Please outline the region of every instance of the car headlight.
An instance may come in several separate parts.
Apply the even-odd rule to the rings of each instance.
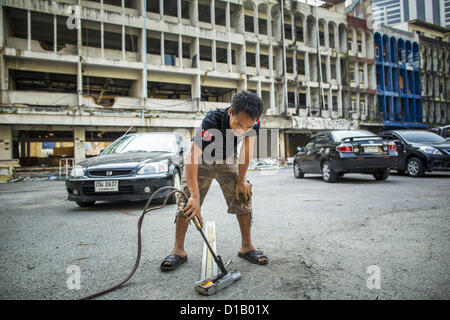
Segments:
[[[419,149],[424,152],[428,154],[441,155],[443,154],[437,149],[433,147],[425,146],[420,146]]]
[[[160,162],[150,163],[149,163],[140,168],[137,174],[139,175],[148,174],[152,174],[163,173],[168,171],[168,163],[163,161]]]
[[[73,177],[80,177],[85,175],[85,170],[82,166],[76,165],[71,169],[70,176]]]

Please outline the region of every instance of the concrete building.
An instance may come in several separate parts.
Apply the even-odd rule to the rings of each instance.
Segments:
[[[423,111],[423,121],[431,126],[436,125],[449,124],[450,118],[450,29],[418,20],[414,20],[407,23],[397,25],[396,28],[402,29],[413,33],[419,42],[420,65],[421,73],[421,84]]]
[[[450,0],[372,0],[372,5],[373,19],[374,23],[386,26],[393,26],[397,24],[407,22],[413,20],[421,20],[432,24],[439,25],[443,27],[448,26],[449,22],[449,17],[446,15],[450,9]]]
[[[405,127],[414,128],[427,127],[423,124],[422,113],[422,100],[421,91],[419,45],[412,33],[387,27],[378,27],[374,32],[375,49],[377,82],[377,100],[378,108],[383,114],[384,127]]]
[[[261,97],[265,105],[262,128],[271,130],[271,134],[262,137],[271,147],[267,156],[284,158],[293,155],[296,146],[316,130],[357,127],[378,119],[376,108],[376,85],[373,34],[364,19],[349,17],[334,6],[317,7],[294,1],[284,1],[284,8],[275,0],[244,1],[196,0],[94,0],[90,1],[72,0],[47,1],[43,0],[4,0],[1,7],[0,58],[1,83],[0,134],[5,147],[0,150],[1,159],[40,157],[39,151],[34,151],[33,143],[48,142],[67,143],[76,162],[86,157],[86,143],[111,142],[133,126],[132,131],[178,131],[189,140],[207,110],[228,106],[234,93],[242,89],[252,90]],[[40,165],[41,160],[30,163]]]

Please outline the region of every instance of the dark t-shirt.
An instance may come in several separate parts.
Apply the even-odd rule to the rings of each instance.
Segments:
[[[222,160],[229,159],[237,155],[237,145],[247,136],[257,136],[259,133],[260,123],[259,119],[252,129],[243,135],[238,137],[234,135],[229,123],[229,116],[228,111],[230,107],[223,109],[217,108],[206,113],[205,117],[196,132],[193,139],[194,143],[203,150],[203,160],[209,159],[211,163],[212,160]]]

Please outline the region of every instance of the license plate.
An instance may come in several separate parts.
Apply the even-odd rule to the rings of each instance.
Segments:
[[[379,152],[379,148],[375,146],[369,146],[364,148],[365,153],[375,153]]]
[[[118,190],[118,180],[111,180],[107,181],[95,181],[95,192],[117,192]]]

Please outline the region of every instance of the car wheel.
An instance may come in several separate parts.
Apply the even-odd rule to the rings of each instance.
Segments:
[[[76,201],[76,204],[80,207],[90,207],[94,205],[96,201],[87,201],[89,202]]]
[[[424,170],[423,165],[420,159],[416,157],[412,157],[414,158],[410,158],[407,162],[407,171],[410,176],[415,177],[420,177],[424,175]]]
[[[389,169],[386,169],[378,171],[373,174],[374,178],[379,181],[383,181],[387,179],[389,177],[390,171]]]
[[[329,162],[328,161],[324,161],[322,164],[322,179],[326,182],[335,182],[337,179],[337,174],[333,171]]]
[[[181,188],[181,178],[179,173],[178,170],[175,170],[173,175],[173,179],[172,186],[180,190]],[[171,204],[175,204],[177,202],[176,193],[169,198],[167,203]]]
[[[294,162],[293,169],[295,178],[300,179],[298,178],[302,178],[304,177],[304,173],[302,171],[298,162]]]

